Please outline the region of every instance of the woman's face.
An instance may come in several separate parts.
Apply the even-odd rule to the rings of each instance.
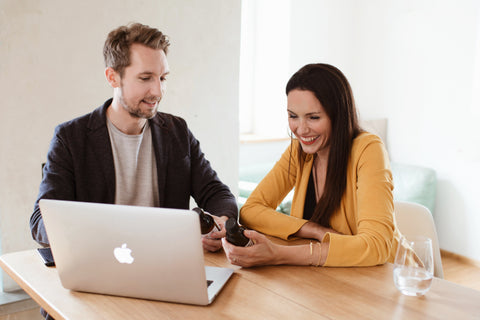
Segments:
[[[289,117],[289,126],[292,133],[297,137],[301,144],[303,151],[309,154],[317,153],[320,155],[326,155],[328,154],[331,131],[331,121],[320,102],[311,91],[294,89],[287,94],[287,109]]]

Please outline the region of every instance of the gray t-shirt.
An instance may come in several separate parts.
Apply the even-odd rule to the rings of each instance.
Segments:
[[[127,135],[120,131],[107,117],[107,125],[110,138],[114,161],[116,185],[115,186],[115,204],[133,205],[154,207],[159,206],[158,187],[157,172],[154,149],[153,150],[151,129],[147,121],[142,133],[138,135]]]

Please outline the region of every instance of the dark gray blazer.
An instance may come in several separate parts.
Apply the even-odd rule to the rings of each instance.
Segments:
[[[41,198],[104,203],[114,203],[115,195],[115,178],[114,163],[110,140],[106,123],[106,109],[111,103],[111,99],[91,113],[57,126],[48,152],[47,161],[43,171],[43,177],[30,221],[30,226],[33,238],[42,245],[47,245],[48,241],[38,204]],[[159,113],[149,121],[152,132],[152,141],[155,153],[158,176],[159,202],[161,207],[188,209],[191,195],[200,207],[213,214],[237,217],[238,210],[235,198],[227,186],[222,183],[201,150],[199,143],[188,128],[186,122],[181,118],[165,113]]]

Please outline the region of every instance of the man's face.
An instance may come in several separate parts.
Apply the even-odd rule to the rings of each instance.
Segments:
[[[165,93],[166,87],[166,77],[169,72],[169,68],[165,53],[160,49],[152,49],[140,44],[133,44],[130,49],[130,60],[131,64],[125,68],[123,76],[120,80],[120,86],[115,93],[121,106],[133,117],[148,119],[153,118],[157,112],[159,102]]]

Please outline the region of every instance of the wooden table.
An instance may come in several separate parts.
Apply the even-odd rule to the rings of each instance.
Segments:
[[[253,319],[480,319],[480,292],[440,279],[435,278],[429,292],[424,297],[408,297],[401,294],[394,286],[392,275],[393,265],[387,264],[382,266],[363,268],[327,268],[284,266],[259,267],[244,269],[235,267],[235,273],[215,301],[209,306],[205,307],[77,292],[67,290],[62,287],[55,268],[45,267],[34,250],[6,254],[0,257],[0,266],[40,305],[56,319]],[[205,265],[233,267],[227,261],[223,252],[205,254]]]

